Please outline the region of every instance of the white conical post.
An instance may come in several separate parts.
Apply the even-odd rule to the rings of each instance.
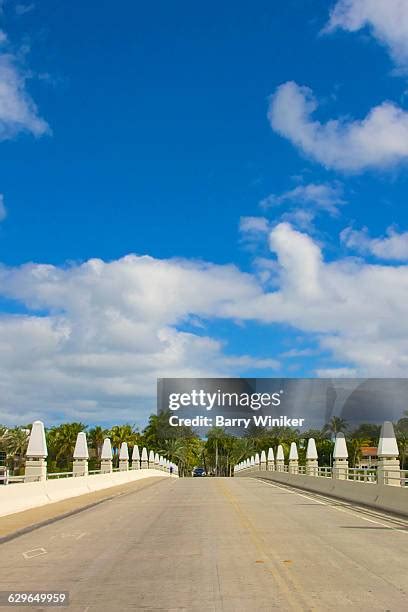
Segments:
[[[318,476],[318,456],[317,452],[316,445],[314,438],[310,438],[308,441],[306,455],[306,474],[310,476]]]
[[[88,463],[89,455],[86,436],[85,432],[78,432],[75,447],[73,455],[73,476],[75,477],[88,475]]]
[[[133,470],[140,469],[140,454],[138,445],[133,446],[132,457],[132,468]]]
[[[149,465],[148,460],[148,452],[146,448],[147,447],[143,447],[141,457],[141,468],[144,469],[148,469]]]
[[[393,425],[391,422],[387,421],[383,423],[381,430],[377,453],[378,457],[377,482],[381,485],[402,486],[402,482],[400,478],[401,472],[400,473],[401,468],[399,458],[399,451]]]
[[[101,473],[112,473],[112,450],[111,441],[109,438],[105,438],[103,443],[101,457]]]
[[[158,470],[160,466],[159,463],[159,457],[158,453],[155,453],[154,458],[154,467],[157,471]]]
[[[282,445],[278,445],[275,464],[276,462],[276,471],[281,472],[285,471],[284,470],[284,454],[283,447]]]
[[[163,471],[164,471],[164,458],[161,456],[159,456],[159,469]]]
[[[267,462],[266,453],[264,450],[261,452],[260,463],[260,470],[262,471],[266,471],[267,467]]]
[[[333,455],[333,477],[337,479],[344,480],[348,479],[348,452],[345,437],[342,432],[338,432],[336,436],[335,445]]]
[[[44,425],[42,421],[35,421],[33,424],[29,439],[26,455],[25,474],[24,480],[27,482],[42,481],[47,479],[47,464],[46,459],[48,454],[45,433]]]
[[[292,442],[290,447],[289,460],[289,467],[288,469],[289,473],[296,474],[299,472],[298,459],[298,453],[297,446],[295,442]]]
[[[155,455],[153,450],[150,450],[149,455],[149,469],[154,469],[155,467]]]
[[[129,467],[129,454],[127,442],[122,442],[120,450],[119,459],[119,467],[120,471],[128,471]]]
[[[250,470],[251,472],[255,470],[255,456],[251,456],[250,463]]]
[[[269,448],[268,450],[267,461],[267,467],[268,471],[274,471],[275,469],[274,452],[272,448]]]
[[[255,469],[258,470],[260,469],[260,457],[258,453],[256,453],[255,456]]]

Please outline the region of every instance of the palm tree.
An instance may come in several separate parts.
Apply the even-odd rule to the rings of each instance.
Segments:
[[[114,425],[107,433],[107,435],[111,440],[114,456],[114,463],[117,468],[119,460],[119,451],[122,443],[125,442],[130,446],[134,446],[136,444],[140,441],[140,435],[135,427],[129,424],[125,424],[121,425]]]
[[[333,416],[328,423],[324,426],[323,431],[330,433],[335,437],[339,432],[344,432],[348,427],[346,420],[340,417]]]
[[[162,446],[158,451],[158,453],[165,455],[169,460],[174,462],[179,461],[184,457],[184,453],[186,444],[184,440],[172,438],[172,439],[165,440]]]
[[[5,430],[1,438],[2,440],[2,445],[8,456],[12,461],[13,465],[13,470],[19,470],[23,462],[27,449],[29,437],[29,430],[21,427],[13,427],[15,428]]]
[[[95,450],[97,460],[100,460],[102,449],[104,439],[107,437],[108,430],[104,429],[100,426],[96,426],[89,430],[88,437],[89,443],[91,448]]]
[[[49,456],[51,460],[54,459],[58,468],[68,469],[71,463],[74,449],[78,433],[86,430],[86,425],[80,422],[75,422],[71,423],[64,423],[58,426],[56,426],[47,431],[47,442],[49,449]]]
[[[4,435],[7,431],[7,427],[1,424],[0,425],[0,446]]]
[[[395,432],[397,440],[401,462],[401,468],[405,470],[405,463],[408,456],[408,418],[404,417],[398,421],[395,427]],[[408,414],[407,410],[406,412],[407,416]]]

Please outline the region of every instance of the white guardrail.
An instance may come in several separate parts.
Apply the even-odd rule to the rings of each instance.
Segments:
[[[378,472],[376,468],[338,468],[342,475],[340,479],[350,481],[372,484],[378,484]],[[333,468],[328,466],[324,466],[315,468],[313,473],[309,473],[306,466],[297,466],[294,470],[287,464],[274,469],[269,473],[280,473],[304,475],[313,478],[323,478],[332,479],[336,477]],[[386,475],[386,482],[379,484],[387,484],[394,486],[408,487],[408,470],[389,470]],[[262,471],[259,465],[245,468],[236,474],[242,475],[251,474]]]

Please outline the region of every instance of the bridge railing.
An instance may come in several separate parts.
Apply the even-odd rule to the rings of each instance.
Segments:
[[[387,473],[384,478],[387,481],[383,484],[395,485],[394,486],[408,487],[408,470],[397,470],[399,471],[391,472]]]
[[[73,472],[72,471],[70,472],[63,472],[47,473],[47,479],[55,479],[71,477],[73,476]]]
[[[332,478],[332,468],[327,466],[317,467],[317,476],[319,477],[328,478]]]
[[[30,434],[26,453],[25,472],[23,476],[10,476],[6,466],[0,466],[0,485],[6,485],[21,482],[33,482],[71,478],[93,475],[149,469],[163,472],[171,475],[178,476],[178,465],[165,458],[152,450],[148,451],[144,446],[140,454],[138,445],[134,444],[130,458],[127,441],[122,442],[118,451],[119,467],[113,467],[113,462],[115,455],[113,451],[111,441],[108,437],[104,439],[100,456],[100,469],[88,471],[89,456],[86,433],[82,431],[78,433],[72,455],[73,465],[72,471],[58,472],[48,472],[47,461],[48,454],[44,424],[40,421],[34,421]]]
[[[376,450],[377,455],[374,466],[366,467],[349,467],[347,441],[343,433],[337,433],[333,452],[332,465],[328,466],[320,466],[316,443],[312,437],[308,440],[306,452],[306,465],[299,465],[298,451],[296,442],[291,442],[289,453],[286,459],[283,444],[279,444],[276,449],[271,448],[263,450],[240,462],[234,469],[234,476],[241,473],[243,475],[259,471],[263,471],[305,476],[309,478],[321,478],[370,484],[386,485],[408,489],[408,470],[401,469],[398,445],[392,422],[386,421],[381,428],[380,438]],[[358,451],[362,454],[363,447]]]
[[[346,474],[346,479],[354,481],[372,483],[377,483],[377,470],[372,468],[348,468]]]

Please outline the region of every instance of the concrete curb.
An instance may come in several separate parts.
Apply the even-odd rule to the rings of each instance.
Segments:
[[[147,489],[153,486],[157,486],[162,480],[162,479],[152,482],[145,482],[144,485],[134,490],[113,492],[106,496],[86,504],[65,512],[59,513],[44,520],[32,523],[22,528],[12,531],[4,536],[0,536],[0,544],[4,543],[31,532],[41,527],[49,525],[97,506],[103,503],[119,497],[124,497],[138,493],[139,491]],[[27,510],[20,514],[24,514],[31,511]],[[74,499],[80,501],[80,496]],[[59,502],[55,502],[55,505],[59,505]],[[50,504],[49,508],[54,504]]]

